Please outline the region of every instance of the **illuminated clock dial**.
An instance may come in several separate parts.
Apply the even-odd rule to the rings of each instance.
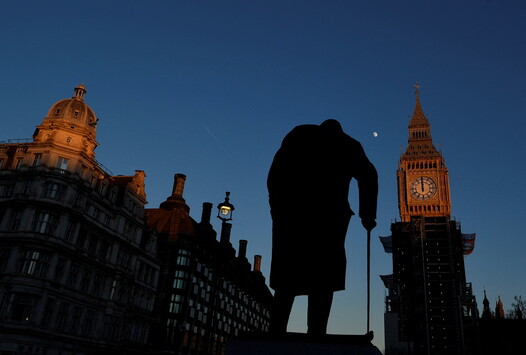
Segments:
[[[422,176],[415,179],[411,182],[410,188],[411,196],[418,200],[427,200],[431,198],[435,195],[437,190],[436,184],[430,177]]]

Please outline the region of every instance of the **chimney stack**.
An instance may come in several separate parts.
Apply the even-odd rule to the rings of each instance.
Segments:
[[[220,243],[225,244],[230,244],[230,236],[231,232],[232,224],[225,222],[223,222],[222,225],[221,233],[220,238]]]
[[[246,259],[246,254],[248,241],[246,240],[241,240],[240,239],[239,244],[238,258],[242,258]]]
[[[187,206],[183,197],[184,184],[187,177],[183,174],[174,174],[174,181],[171,195],[166,200],[160,204],[160,208],[167,210],[180,209],[185,210],[188,214],[190,209],[188,205]]]
[[[181,198],[182,198],[184,189],[184,185],[186,178],[187,177],[183,174],[175,174],[174,177],[174,182],[172,194],[172,197]]]
[[[261,272],[261,262],[262,256],[260,255],[255,255],[254,258],[254,271],[257,272]]]
[[[213,204],[209,202],[204,202],[203,205],[202,211],[201,222],[200,223],[204,225],[210,225],[211,212],[212,210]]]

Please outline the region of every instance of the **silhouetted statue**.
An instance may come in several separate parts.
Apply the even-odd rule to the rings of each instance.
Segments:
[[[345,279],[346,259],[344,245],[348,224],[353,213],[349,205],[348,196],[350,182],[353,177],[357,179],[359,190],[359,215],[365,229],[372,230],[375,226],[378,184],[376,170],[367,157],[360,143],[344,133],[338,120],[329,119],[318,125],[303,125],[295,127],[284,139],[274,158],[267,181],[273,226],[270,285],[275,291],[274,304],[271,317],[271,331],[277,333],[285,332],[295,296],[308,294],[308,333],[314,335],[325,334],[334,291],[345,289]]]

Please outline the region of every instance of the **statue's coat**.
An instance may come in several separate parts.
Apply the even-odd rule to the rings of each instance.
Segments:
[[[270,285],[274,290],[280,290],[299,295],[304,295],[316,290],[336,291],[345,289],[346,259],[344,245],[348,224],[353,213],[348,202],[349,185],[353,176],[358,181],[359,193],[359,214],[361,218],[375,219],[378,186],[376,170],[365,154],[360,143],[344,133],[337,121],[329,120],[320,125],[304,125],[295,127],[284,139],[281,147],[276,154],[270,169],[267,182],[273,225],[273,237]]]

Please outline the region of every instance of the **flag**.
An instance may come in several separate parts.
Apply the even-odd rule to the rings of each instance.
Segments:
[[[476,233],[471,233],[473,234],[462,234],[462,238],[463,252],[464,255],[468,255],[472,253],[474,249],[475,243]]]

